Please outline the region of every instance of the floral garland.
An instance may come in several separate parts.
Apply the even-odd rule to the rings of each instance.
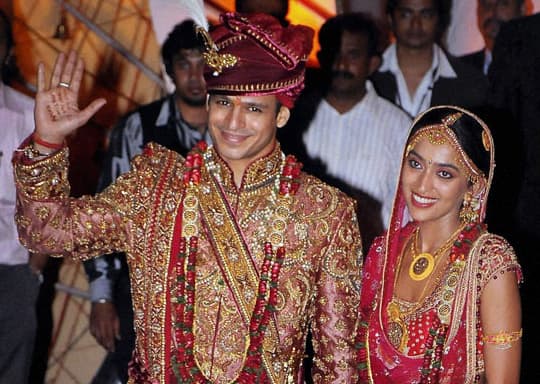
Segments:
[[[180,248],[175,268],[177,288],[174,306],[174,311],[176,318],[174,325],[174,337],[177,348],[171,359],[172,370],[179,384],[195,383],[200,384],[211,384],[212,382],[204,376],[195,360],[194,353],[194,335],[193,331],[195,300],[196,260],[198,249],[198,237],[195,231],[195,235],[189,236],[189,243],[183,235],[180,241]],[[260,276],[257,296],[254,308],[250,319],[249,330],[249,339],[244,364],[238,376],[233,382],[238,384],[261,383],[268,383],[269,379],[262,360],[265,333],[273,313],[275,312],[278,299],[278,280],[281,267],[286,254],[284,245],[279,245],[274,253],[271,242],[264,242],[264,257],[260,271]],[[293,156],[287,156],[284,161],[277,189],[278,197],[289,197],[296,193],[300,185],[298,181],[301,171],[302,164]],[[203,153],[208,149],[206,143],[200,141],[186,158],[185,165],[186,169],[183,178],[187,190],[196,188],[201,181],[201,168],[204,163]]]
[[[158,380],[153,378],[140,357],[139,356],[136,347],[132,353],[132,357],[128,364],[128,376],[134,383],[141,384],[159,384]]]
[[[431,384],[438,383],[440,373],[442,366],[442,360],[443,350],[449,327],[445,318],[442,322],[440,315],[433,317],[428,336],[426,339],[426,346],[421,368],[421,374],[419,384]],[[473,244],[486,229],[485,223],[474,223],[466,225],[458,236],[451,249],[450,254],[450,266],[451,274],[456,274],[464,269],[467,256]],[[369,350],[368,341],[369,319],[360,321],[355,342],[355,347],[357,351],[357,368],[359,372],[360,383],[367,383],[371,382],[371,373],[369,367]]]

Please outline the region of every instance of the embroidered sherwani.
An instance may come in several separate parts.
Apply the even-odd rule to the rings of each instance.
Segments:
[[[196,260],[195,315],[193,330],[195,338],[194,358],[206,378],[219,383],[231,382],[237,377],[244,363],[250,315],[255,304],[259,272],[263,257],[263,245],[283,223],[286,255],[278,281],[279,292],[277,308],[266,331],[263,346],[264,368],[273,383],[302,382],[301,366],[307,329],[311,325],[315,355],[313,377],[316,383],[349,383],[355,381],[354,348],[361,266],[361,245],[353,202],[341,192],[304,173],[300,177],[300,187],[285,211],[276,213],[275,192],[283,160],[279,145],[269,154],[251,164],[245,172],[240,189],[235,186],[230,169],[211,148],[212,170],[203,168],[199,191],[200,210],[198,215],[199,247]],[[130,268],[137,339],[136,358],[149,383],[175,383],[170,367],[171,357],[175,350],[173,302],[176,280],[174,264],[184,217],[180,213],[185,189],[182,178],[185,171],[183,157],[152,143],[133,163],[133,169],[99,195],[77,199],[69,198],[66,149],[38,162],[29,161],[23,152],[16,152],[14,159],[18,197],[17,222],[22,243],[32,251],[84,259],[114,251],[126,251]]]

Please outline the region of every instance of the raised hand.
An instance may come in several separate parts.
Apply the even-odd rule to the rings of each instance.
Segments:
[[[71,51],[67,57],[64,53],[60,53],[57,57],[48,87],[46,83],[44,66],[41,62],[38,66],[38,84],[34,112],[36,132],[41,140],[53,144],[62,144],[66,137],[84,124],[107,102],[102,98],[94,100],[85,108],[80,110],[78,104],[78,94],[84,69],[84,63],[75,51]]]

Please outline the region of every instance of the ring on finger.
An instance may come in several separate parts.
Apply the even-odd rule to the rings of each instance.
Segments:
[[[61,87],[70,88],[70,84],[66,82],[61,82],[63,81],[59,82],[58,86]]]

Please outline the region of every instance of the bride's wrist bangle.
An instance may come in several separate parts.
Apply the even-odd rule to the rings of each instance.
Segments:
[[[59,143],[61,144],[55,143],[53,143],[46,141],[39,137],[39,135],[35,132],[34,131],[32,138],[32,139],[34,143],[53,150],[58,150],[62,149],[65,145],[65,142]]]

